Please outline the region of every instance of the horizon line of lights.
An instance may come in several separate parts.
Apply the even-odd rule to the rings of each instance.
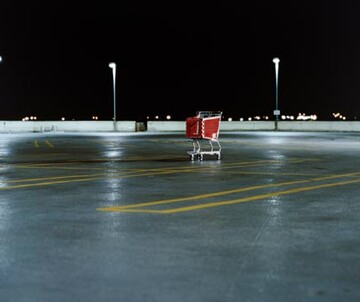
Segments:
[[[301,120],[305,121],[310,120],[314,121],[318,119],[317,115],[315,114],[310,114],[310,115],[303,113],[299,113],[297,117],[295,118],[295,116],[291,115],[281,115],[281,120],[295,120],[301,121]],[[346,116],[338,112],[337,113],[333,113],[332,115],[335,119],[339,119],[344,121],[347,120]],[[258,120],[265,119],[263,120],[267,120],[270,118],[267,116],[263,116],[262,118],[259,116],[255,116],[253,117],[249,117],[248,116],[247,121]],[[226,120],[231,121],[233,121],[233,119],[234,118],[230,117]],[[244,121],[247,119],[243,118],[240,118],[239,121]],[[354,119],[356,120],[357,118],[355,115]]]
[[[310,120],[314,121],[318,119],[316,114],[312,114],[298,113],[298,116],[296,117],[293,115],[281,115],[281,120],[292,120],[305,121]],[[252,121],[269,120],[269,116],[261,116],[257,115],[252,117],[244,118],[243,117],[239,118],[239,121]],[[345,115],[344,115],[339,112],[335,113],[331,113],[334,119],[345,120],[347,119]],[[37,116],[27,116],[23,118],[22,117],[22,121],[35,121],[38,119]],[[93,120],[99,120],[98,116],[95,115],[90,118]],[[166,120],[170,120],[172,119],[171,115],[166,115],[165,118]],[[154,118],[155,120],[159,120],[161,119],[159,115],[155,115]],[[227,121],[233,121],[235,120],[231,117],[227,117]],[[60,118],[61,122],[66,120],[65,116]],[[152,118],[148,115],[145,119],[149,120]],[[225,119],[224,117],[223,115],[223,119]],[[356,116],[355,119],[357,119]],[[71,119],[74,120],[76,119]]]

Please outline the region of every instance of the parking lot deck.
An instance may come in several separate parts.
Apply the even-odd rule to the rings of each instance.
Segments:
[[[296,302],[309,301],[360,301],[360,134],[343,132],[220,132],[221,158],[205,154],[203,160],[191,159],[187,153],[193,143],[181,133],[69,133],[0,134],[0,301],[28,302],[105,301],[147,302],[256,301]]]

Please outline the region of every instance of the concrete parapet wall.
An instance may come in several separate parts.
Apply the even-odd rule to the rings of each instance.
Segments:
[[[278,130],[293,131],[354,131],[360,131],[360,122],[352,121],[283,121],[278,123]]]
[[[221,121],[220,128],[223,131],[230,131],[255,130],[259,131],[264,130],[274,130],[274,122],[264,121],[249,122],[247,121],[242,122],[238,121],[234,121],[230,122],[226,121]],[[148,121],[147,126],[147,131],[152,132],[177,131],[186,131],[186,125],[185,121]]]
[[[114,122],[110,121],[0,121],[0,133],[33,132],[110,132],[114,131],[121,132],[135,132],[139,131],[158,132],[175,132],[177,131],[186,132],[186,121],[148,121],[147,125],[133,121],[120,121],[116,122],[116,128],[114,128]],[[278,131],[337,131],[360,132],[360,122],[354,121],[278,121]],[[275,131],[275,121],[221,121],[220,127],[220,131]]]
[[[278,130],[283,131],[345,131],[360,132],[360,122],[352,121],[346,122],[348,121],[278,121]],[[221,121],[220,127],[220,131],[275,131],[275,121]],[[177,131],[186,131],[186,125],[185,121],[149,121],[147,124],[147,131],[152,132]]]
[[[220,125],[221,132],[222,131],[246,131],[250,130],[257,131],[274,130],[274,122],[272,121],[232,121],[230,122],[226,121],[222,121]]]
[[[0,121],[0,133],[30,132],[108,132],[112,131],[127,132],[136,132],[136,121],[119,121],[114,125],[114,121]]]
[[[159,132],[170,131],[168,132],[175,131],[181,131],[185,132],[186,128],[186,124],[185,121],[148,121],[147,124],[147,131],[152,132]]]

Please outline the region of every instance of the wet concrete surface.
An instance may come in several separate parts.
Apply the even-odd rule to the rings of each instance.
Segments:
[[[205,156],[203,160],[190,160],[187,151],[192,149],[192,142],[181,133],[87,133],[1,134],[0,142],[0,301],[88,301],[194,302],[207,301],[360,301],[360,133],[279,132],[239,132],[235,133],[220,133],[221,157]]]

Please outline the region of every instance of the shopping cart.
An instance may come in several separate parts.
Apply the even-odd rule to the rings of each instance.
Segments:
[[[187,118],[186,121],[186,137],[192,139],[193,150],[187,152],[187,153],[192,161],[196,158],[203,161],[204,155],[211,155],[216,156],[218,160],[221,158],[221,146],[218,140],[222,112],[204,111],[198,111],[196,116]],[[205,147],[202,143],[206,140],[209,144]]]

